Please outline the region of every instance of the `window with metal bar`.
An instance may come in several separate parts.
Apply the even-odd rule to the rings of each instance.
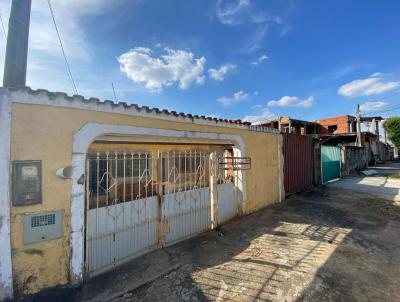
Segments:
[[[94,155],[90,155],[88,159],[89,179],[88,187],[90,199],[90,208],[100,207],[147,197],[155,195],[156,186],[153,180],[152,163],[151,155],[146,152],[113,152],[111,153],[99,153]]]
[[[162,181],[164,194],[173,193],[207,187],[209,186],[209,153],[201,151],[178,151],[174,152],[166,152],[162,154],[161,162],[162,168]]]

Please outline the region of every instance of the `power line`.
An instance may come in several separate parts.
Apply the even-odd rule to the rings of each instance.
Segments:
[[[7,35],[4,24],[1,12],[0,14],[0,20],[2,28],[3,33],[6,40],[7,40]]]
[[[392,105],[385,108],[375,110],[365,111],[364,114],[376,114],[381,112],[385,112],[390,110],[395,107],[400,106],[400,104],[394,104],[396,105]],[[386,95],[385,94],[385,98],[390,97],[392,96],[400,93],[400,90],[398,90]]]
[[[374,110],[366,111],[363,113],[370,114],[368,113],[373,113],[382,111],[393,108],[394,107],[400,106],[400,104],[393,104],[395,105],[391,105],[384,108]]]
[[[69,77],[72,83],[73,88],[76,94],[78,94],[78,93],[70,68],[65,51],[63,45],[59,31],[57,25],[55,18],[54,13],[50,0],[47,0],[48,4],[51,14],[54,25],[58,38],[62,52],[64,58],[65,64],[67,71]]]
[[[393,105],[388,107],[381,110],[366,112],[365,114],[371,115],[372,114],[380,114],[386,112],[392,111],[400,109],[400,104],[395,104],[397,105]]]

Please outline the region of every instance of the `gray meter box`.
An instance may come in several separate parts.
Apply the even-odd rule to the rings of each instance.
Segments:
[[[57,212],[52,212],[32,214],[27,214],[23,216],[24,232],[23,243],[26,244],[58,238],[62,237],[63,211],[55,211]]]

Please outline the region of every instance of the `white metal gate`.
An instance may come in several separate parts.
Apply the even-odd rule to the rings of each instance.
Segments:
[[[242,200],[242,195],[238,188],[237,184],[239,180],[238,175],[238,170],[235,170],[233,161],[234,155],[232,150],[225,150],[223,155],[218,158],[218,166],[216,170],[217,180],[217,196],[218,218],[218,224],[221,224],[235,217],[239,214],[239,207]]]
[[[144,152],[114,152],[98,153],[89,157],[87,161],[87,191],[86,270],[89,275],[94,275],[156,248],[172,244],[196,235],[211,228],[210,168],[210,154],[202,151],[159,152],[157,159],[152,158],[151,154]]]
[[[210,229],[211,227],[211,213],[209,153],[198,151],[183,151],[179,152],[166,152],[161,154],[162,202],[162,214],[163,224],[166,228],[165,244],[170,245]]]
[[[87,272],[91,275],[99,273],[125,261],[156,248],[158,243],[158,198],[156,192],[156,187],[153,179],[154,173],[154,164],[150,153],[113,153],[98,154],[94,157],[89,157],[87,163],[87,205],[86,258]]]

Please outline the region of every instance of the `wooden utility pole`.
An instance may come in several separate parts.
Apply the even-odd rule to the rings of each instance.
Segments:
[[[360,106],[361,105],[357,104],[356,109],[357,128],[357,145],[358,147],[362,147],[361,134],[361,119],[360,110]]]
[[[3,87],[11,87],[26,86],[27,60],[28,50],[29,30],[31,6],[31,0],[13,0],[12,3],[8,29],[6,53],[3,81]]]

